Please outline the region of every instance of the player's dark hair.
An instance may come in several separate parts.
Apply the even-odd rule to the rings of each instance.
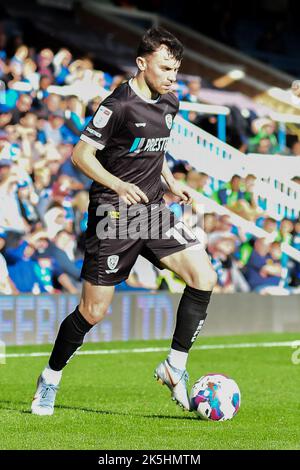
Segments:
[[[181,42],[172,34],[166,30],[160,27],[151,27],[143,36],[140,43],[137,51],[137,55],[142,57],[146,55],[150,54],[156,51],[161,45],[165,45],[168,49],[173,57],[178,61],[181,61],[183,56],[183,46]]]

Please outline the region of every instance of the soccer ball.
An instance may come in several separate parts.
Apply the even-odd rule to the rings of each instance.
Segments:
[[[209,374],[202,377],[196,381],[191,390],[190,398],[191,410],[195,412],[200,419],[214,421],[224,421],[232,419],[239,410],[241,402],[241,394],[238,386],[234,380],[222,374]]]

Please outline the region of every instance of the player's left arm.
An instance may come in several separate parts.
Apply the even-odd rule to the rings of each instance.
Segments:
[[[181,198],[180,204],[186,203],[187,204],[192,204],[193,200],[191,193],[188,188],[183,186],[180,182],[175,179],[169,167],[167,161],[165,156],[162,171],[162,175],[171,193]]]

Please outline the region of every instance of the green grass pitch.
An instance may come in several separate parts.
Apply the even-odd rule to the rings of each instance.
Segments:
[[[198,377],[207,373],[218,372],[229,375],[236,380],[241,390],[242,404],[239,413],[232,421],[220,423],[207,422],[197,419],[193,413],[184,412],[171,401],[169,390],[153,380],[153,369],[165,356],[166,352],[137,353],[77,356],[66,366],[58,395],[55,414],[51,417],[32,416],[29,411],[37,377],[47,361],[47,357],[29,357],[7,358],[7,365],[0,365],[0,449],[60,449],[131,450],[135,449],[150,450],[252,449],[300,449],[300,365],[292,365],[292,354],[296,351],[289,346],[264,348],[260,346],[251,348],[238,348],[195,350],[191,352],[188,367],[191,376],[190,387]],[[292,341],[300,339],[300,334],[270,334],[260,335],[207,338],[199,338],[196,345],[211,345]],[[169,341],[135,341],[123,343],[86,344],[82,350],[147,348],[152,347],[169,347]],[[50,351],[50,345],[26,347],[8,347],[7,353]]]

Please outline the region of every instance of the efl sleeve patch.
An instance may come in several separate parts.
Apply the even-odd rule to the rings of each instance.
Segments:
[[[95,147],[99,150],[103,149],[109,141],[118,131],[123,121],[123,114],[121,111],[120,103],[110,95],[109,97],[105,99],[104,104],[101,104],[90,121],[89,121],[80,138],[86,142],[92,144],[92,140]]]
[[[106,126],[110,119],[113,113],[114,112],[106,107],[107,106],[101,105],[95,114],[93,118],[93,123],[96,128],[103,128]]]

